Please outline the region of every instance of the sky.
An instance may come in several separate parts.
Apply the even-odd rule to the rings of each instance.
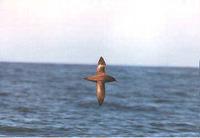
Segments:
[[[154,66],[189,66],[194,67],[198,66],[200,58],[200,0],[0,0],[0,61],[21,62],[42,62],[74,64],[96,64],[100,56],[103,56],[108,64],[115,65],[131,65]]]

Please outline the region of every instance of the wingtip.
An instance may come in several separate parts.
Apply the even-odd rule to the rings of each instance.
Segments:
[[[87,77],[82,78],[85,80],[88,80]]]
[[[101,56],[98,62],[98,64],[106,65],[104,58]]]

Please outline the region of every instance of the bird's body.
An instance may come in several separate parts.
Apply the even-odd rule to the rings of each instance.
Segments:
[[[102,105],[103,102],[105,97],[105,83],[107,82],[111,82],[116,81],[115,78],[114,78],[111,76],[107,75],[105,70],[106,66],[106,64],[103,58],[102,56],[99,60],[98,64],[97,69],[96,75],[91,76],[84,78],[89,81],[96,82],[96,93],[99,104],[100,105]]]
[[[97,81],[96,84],[96,95],[100,106],[103,102],[105,97],[105,83],[102,81]]]

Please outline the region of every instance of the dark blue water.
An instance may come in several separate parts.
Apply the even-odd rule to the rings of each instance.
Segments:
[[[95,91],[95,83],[89,82],[82,79],[87,76],[95,73],[96,66],[82,65],[25,64],[9,63],[0,63],[0,136],[182,136],[200,136],[200,76],[197,69],[193,68],[167,68],[143,67],[108,66],[107,70],[109,74],[117,78],[118,82],[110,83],[106,85],[106,96],[104,104],[100,107],[97,101]]]

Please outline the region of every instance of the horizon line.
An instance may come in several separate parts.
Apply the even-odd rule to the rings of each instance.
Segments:
[[[48,62],[40,61],[42,62],[34,61],[0,61],[0,63],[9,63],[13,64],[11,63],[16,64],[42,64],[46,65],[44,64],[49,65],[47,64],[52,65],[92,65],[90,66],[94,65],[98,65],[94,63],[73,63],[67,62],[69,63],[63,62]],[[164,67],[171,68],[197,68],[197,69],[200,67],[196,66],[180,66],[176,65],[178,66],[172,65],[150,65],[134,64],[112,64],[112,63],[107,66],[121,66],[136,67],[156,67],[154,68],[159,67],[157,68],[161,67],[160,68]]]

